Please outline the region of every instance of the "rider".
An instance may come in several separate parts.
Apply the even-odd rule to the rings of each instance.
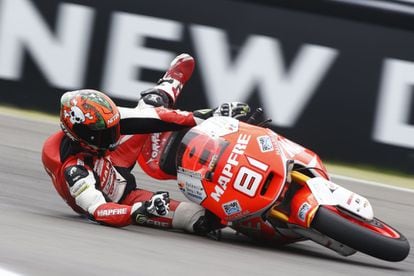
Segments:
[[[149,225],[180,229],[201,234],[205,234],[217,226],[217,221],[207,214],[202,207],[193,203],[170,200],[167,192],[153,193],[136,187],[136,181],[131,172],[143,145],[149,133],[178,130],[196,125],[213,112],[228,116],[245,115],[249,107],[244,104],[224,104],[216,110],[188,112],[171,109],[183,87],[190,77],[194,68],[194,59],[186,54],[181,54],[174,59],[166,73],[154,88],[142,92],[138,105],[134,108],[117,107],[111,99],[101,92],[87,89],[67,92],[61,98],[60,120],[62,130],[49,137],[43,145],[42,160],[45,168],[59,194],[73,210],[99,223],[117,227],[122,227],[130,224]]]

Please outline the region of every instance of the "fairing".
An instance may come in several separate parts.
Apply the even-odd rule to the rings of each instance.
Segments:
[[[178,183],[179,187],[189,199],[196,202],[214,213],[225,221],[233,221],[251,215],[269,208],[276,200],[281,192],[286,179],[286,160],[282,154],[277,141],[277,135],[268,129],[252,126],[228,117],[213,117],[188,132],[184,137],[178,151]]]

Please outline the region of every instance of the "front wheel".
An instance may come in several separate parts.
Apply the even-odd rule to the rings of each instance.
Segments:
[[[397,231],[381,221],[375,218],[371,221],[362,221],[337,210],[335,207],[327,206],[320,206],[312,222],[311,227],[335,240],[344,244],[356,250],[383,260],[396,262],[404,260],[408,256],[410,247],[406,238]]]

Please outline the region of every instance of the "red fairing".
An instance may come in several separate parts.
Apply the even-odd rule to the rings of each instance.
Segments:
[[[225,221],[235,221],[243,217],[266,209],[271,206],[282,190],[286,175],[285,160],[281,157],[276,144],[276,134],[266,129],[251,126],[230,118],[218,118],[210,118],[204,123],[188,132],[184,137],[179,150],[182,154],[179,166],[183,168],[178,175],[178,184],[187,187],[187,182],[196,187],[203,186],[203,192],[198,196],[201,205]],[[223,131],[221,137],[212,139],[213,135],[217,131]],[[266,140],[266,145],[263,143],[261,139]],[[189,189],[181,188],[186,191]],[[203,177],[208,175],[212,177]]]
[[[131,220],[130,216],[131,210],[131,206],[118,204],[110,202],[112,203],[107,203],[102,205],[98,207],[94,213],[94,219],[98,222],[113,226],[120,227],[126,226],[131,224]]]
[[[170,122],[178,125],[187,126],[195,126],[196,122],[192,113],[191,112],[176,110],[169,109],[162,107],[157,107],[155,109],[160,119],[164,122]]]

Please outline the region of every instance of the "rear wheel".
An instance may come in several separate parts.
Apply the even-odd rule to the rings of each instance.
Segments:
[[[321,206],[318,210],[312,222],[311,227],[335,240],[344,244],[356,250],[383,260],[396,262],[401,261],[407,257],[409,252],[410,247],[406,238],[396,230],[379,220],[375,218],[371,221],[363,221],[339,211],[335,207],[325,206]]]

